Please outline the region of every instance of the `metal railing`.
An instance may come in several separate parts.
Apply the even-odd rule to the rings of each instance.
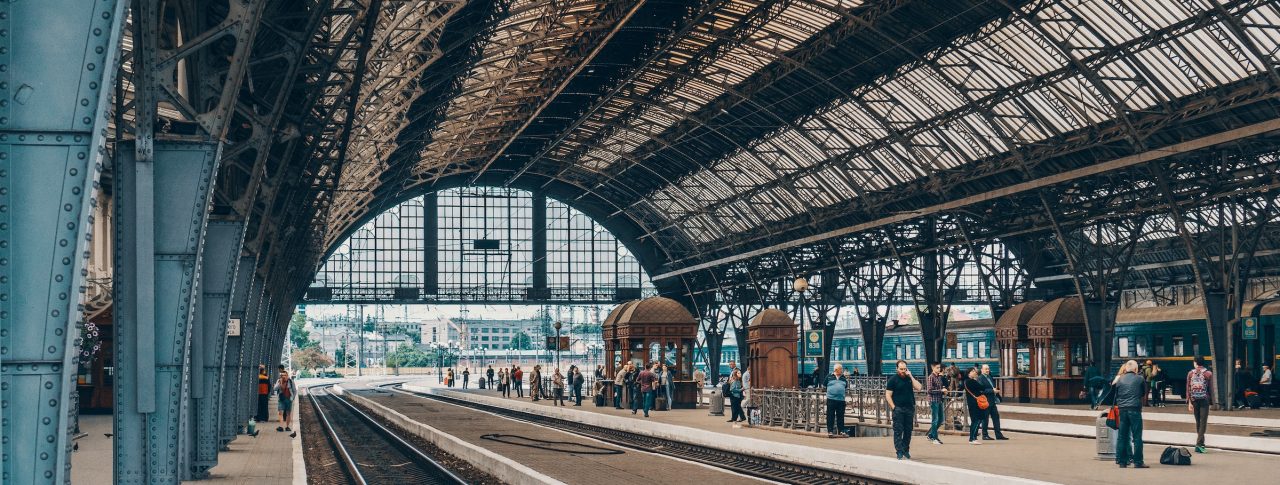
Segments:
[[[825,430],[826,408],[826,393],[824,389],[752,389],[752,406],[759,408],[759,425],[814,432]],[[886,401],[883,388],[872,387],[870,382],[862,383],[855,382],[846,392],[845,426],[856,422],[884,426],[891,426],[891,412]],[[946,391],[943,401],[944,420],[941,429],[946,430],[968,429],[969,419],[963,394],[957,391]],[[929,428],[932,414],[927,395],[923,392],[916,392],[913,428]]]

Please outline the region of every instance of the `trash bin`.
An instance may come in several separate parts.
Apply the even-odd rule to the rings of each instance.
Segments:
[[[1115,461],[1116,441],[1116,431],[1106,425],[1107,417],[1105,413],[1096,419],[1096,451],[1098,460],[1111,461]]]
[[[715,416],[723,416],[725,403],[724,402],[724,397],[719,387],[712,387],[710,393],[710,415]]]

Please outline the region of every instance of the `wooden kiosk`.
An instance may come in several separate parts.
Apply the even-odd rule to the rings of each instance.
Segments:
[[[1087,360],[1088,337],[1083,305],[1079,297],[1067,297],[1053,300],[1047,303],[1035,313],[1027,323],[1027,336],[1031,342],[1032,373],[1028,379],[1029,387],[1028,397],[1031,402],[1058,404],[1080,401],[1079,394],[1084,389],[1083,370]]]
[[[612,379],[624,363],[631,362],[639,367],[656,362],[664,363],[673,374],[672,408],[695,408],[698,390],[692,378],[693,350],[698,328],[697,321],[687,309],[677,301],[662,297],[653,297],[624,303],[615,308],[601,325],[605,344],[606,377]],[[612,402],[613,385],[606,385],[606,401]]]
[[[1003,400],[1014,402],[1030,402],[1029,376],[1035,375],[1031,341],[1028,337],[1028,323],[1035,314],[1047,304],[1043,301],[1034,300],[1017,304],[1003,313],[995,325],[995,334],[998,346],[1001,375],[997,380]]]
[[[770,308],[760,312],[749,324],[747,343],[749,347],[748,368],[751,372],[751,387],[756,388],[772,388],[793,389],[798,387],[797,341],[798,337],[797,326],[791,317],[783,311]]]

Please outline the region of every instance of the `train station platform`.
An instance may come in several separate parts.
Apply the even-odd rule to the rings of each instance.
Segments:
[[[274,431],[280,423],[274,396],[269,405],[272,412],[269,422],[258,424],[259,436],[253,437],[242,434],[228,445],[229,450],[219,453],[217,465],[211,469],[208,479],[182,482],[186,484],[211,485],[303,485],[307,483],[299,438],[290,438],[289,433]],[[71,456],[71,482],[76,485],[95,485],[110,482],[113,471],[113,427],[111,415],[81,415],[80,420],[81,433],[76,440],[75,450]],[[300,423],[295,419],[292,428],[301,436]],[[300,393],[304,385],[299,381]]]
[[[769,483],[758,479],[696,463],[628,448],[447,403],[417,398],[356,383],[342,385],[340,392],[355,402],[399,427],[426,439],[447,452],[463,458],[507,483],[649,485],[656,483]]]
[[[1112,462],[1096,460],[1096,441],[1057,434],[1010,432],[1011,441],[988,441],[979,446],[967,444],[962,436],[944,437],[945,445],[933,445],[917,434],[912,445],[912,462],[895,461],[891,437],[829,439],[823,434],[794,433],[727,423],[725,416],[710,416],[707,409],[655,411],[650,419],[610,407],[553,407],[549,401],[533,402],[527,399],[504,398],[494,391],[441,388],[431,381],[415,381],[405,384],[405,390],[453,397],[601,426],[713,446],[735,452],[771,456],[884,479],[912,483],[1027,483],[1036,481],[1071,484],[1098,483],[1215,483],[1228,476],[1240,483],[1268,483],[1274,480],[1275,455],[1211,449],[1218,436],[1210,437],[1211,453],[1194,455],[1192,467],[1159,466],[1158,458],[1165,445],[1148,444],[1143,452],[1150,469],[1121,469]]]

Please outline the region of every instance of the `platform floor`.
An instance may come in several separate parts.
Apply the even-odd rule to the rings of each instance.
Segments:
[[[1144,470],[1119,468],[1112,461],[1097,461],[1095,440],[1010,431],[1011,441],[988,441],[980,446],[969,445],[960,437],[945,439],[946,445],[934,445],[917,435],[912,441],[912,455],[916,462],[974,470],[1001,475],[1068,484],[1104,483],[1126,484],[1139,483],[1219,483],[1226,476],[1234,483],[1274,483],[1280,457],[1253,453],[1212,450],[1207,454],[1196,454],[1190,467],[1160,466],[1157,460],[1164,445],[1147,445],[1144,450],[1145,460],[1152,468]],[[890,437],[832,439],[816,435],[805,435],[760,428],[750,428],[726,422],[727,417],[711,416],[705,408],[693,410],[654,411],[648,422],[670,424],[689,428],[686,432],[712,432],[724,435],[723,443],[731,445],[738,436],[847,452],[854,461],[859,456],[893,457],[894,451]],[[629,410],[589,406],[571,407],[571,410],[608,415],[626,419],[647,420],[631,414]],[[503,399],[497,392],[450,389],[453,395],[479,395]],[[550,407],[549,401],[539,401],[533,404]],[[417,385],[434,386],[433,382],[413,382]]]
[[[233,484],[256,485],[303,485],[307,482],[302,467],[301,448],[298,438],[289,438],[288,433],[276,433],[275,428],[279,423],[274,396],[269,405],[273,412],[269,423],[259,423],[260,434],[256,439],[242,434],[229,444],[230,451],[220,452],[218,465],[211,469],[209,479],[182,482],[187,484],[208,485],[226,485]],[[76,440],[78,448],[71,456],[71,475],[73,484],[96,485],[110,482],[113,471],[113,438],[105,435],[112,433],[112,415],[82,415],[80,423],[83,436]],[[296,419],[293,428],[298,431]]]
[[[725,472],[708,466],[625,448],[459,406],[380,391],[347,387],[347,392],[357,394],[469,443],[496,452],[536,471],[567,484],[650,485],[668,483],[768,483],[747,476]],[[595,454],[604,450],[621,451],[617,454]],[[483,436],[501,434],[497,440]]]

